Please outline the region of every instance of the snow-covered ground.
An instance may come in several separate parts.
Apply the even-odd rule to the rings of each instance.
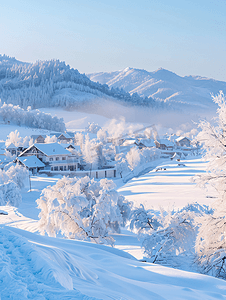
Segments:
[[[1,211],[8,213],[8,215],[0,214],[0,291],[1,299],[149,299],[226,299],[226,282],[209,276],[177,270],[137,260],[142,258],[141,241],[133,234],[126,230],[119,234],[113,236],[116,240],[116,248],[85,242],[60,238],[41,237],[38,232],[38,209],[35,201],[39,196],[44,187],[55,184],[58,178],[41,177],[31,176],[31,191],[28,192],[29,184],[23,191],[23,202],[19,209],[11,207],[1,207]],[[178,207],[183,206],[188,202],[196,201],[207,204],[211,202],[213,198],[206,198],[205,192],[196,188],[194,183],[190,181],[191,176],[204,170],[206,164],[199,158],[179,162],[181,166],[176,162],[169,161],[147,174],[129,181],[126,185],[119,188],[120,193],[124,194],[137,205],[142,202],[148,207],[152,206],[156,207],[174,205]]]
[[[118,191],[130,201],[133,201],[137,207],[140,203],[144,205],[146,209],[154,208],[158,209],[162,206],[164,209],[171,208],[181,208],[185,206],[189,203],[197,202],[201,204],[209,205],[213,201],[214,191],[209,190],[207,191],[198,188],[194,182],[192,182],[192,177],[205,171],[206,163],[200,157],[198,158],[189,159],[181,161],[167,161],[157,167],[150,172],[137,178],[133,178],[122,187]]]

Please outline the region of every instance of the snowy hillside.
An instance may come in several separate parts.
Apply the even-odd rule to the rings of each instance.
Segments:
[[[39,211],[35,202],[44,187],[55,184],[59,178],[31,176],[31,191],[23,190],[23,201],[19,208],[7,206],[1,206],[0,217],[0,293],[1,299],[103,299],[144,300],[154,299],[159,300],[204,299],[209,300],[226,298],[226,281],[192,272],[182,271],[138,260],[130,255],[140,252],[141,241],[134,237],[131,232],[126,231],[114,236],[116,243],[115,248],[83,241],[64,239],[59,237],[55,238],[38,235],[38,215]],[[181,170],[167,165],[171,172],[171,193],[177,194],[177,182],[180,181],[181,187],[186,187],[188,180],[182,175],[181,181]],[[124,187],[136,187],[136,191],[130,190],[141,198],[147,192],[142,189],[147,183],[147,177],[142,176],[138,187],[137,183],[132,181]],[[155,192],[161,192],[162,186],[168,182],[162,171],[160,177],[158,172],[151,172],[149,176],[158,181]],[[202,162],[196,160],[192,169],[188,166],[187,176],[203,169]],[[195,189],[187,189],[187,198],[192,199],[195,193]],[[165,195],[161,194],[157,202],[167,207],[168,203],[164,203]],[[193,161],[183,161],[186,165],[192,166]],[[212,199],[208,198],[206,204],[210,203]],[[175,202],[172,197],[171,203]]]
[[[9,103],[25,108],[30,105],[33,108],[50,107],[78,108],[87,104],[95,103],[95,105],[101,105],[103,99],[119,103],[130,105],[139,105],[154,106],[154,101],[150,98],[144,99],[137,96],[130,96],[128,92],[113,88],[109,89],[108,86],[93,82],[87,77],[59,60],[43,61],[39,61],[33,64],[31,63],[18,62],[15,58],[11,58],[5,55],[0,55],[0,98],[2,102]]]
[[[86,75],[92,80],[103,84],[107,84],[111,87],[118,88],[122,88],[131,94],[136,93],[143,97],[151,97],[155,99],[162,99],[167,103],[171,103],[183,109],[186,108],[197,109],[200,111],[207,109],[215,109],[211,98],[211,94],[216,94],[221,90],[226,91],[226,82],[216,81],[216,80],[194,76],[189,76],[181,77],[172,72],[161,68],[154,72],[150,72],[143,70],[131,68],[127,68],[123,70],[109,73],[100,72]]]

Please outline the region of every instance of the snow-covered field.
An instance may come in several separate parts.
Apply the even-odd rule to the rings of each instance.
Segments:
[[[170,208],[181,208],[185,206],[189,203],[193,203],[197,202],[202,205],[204,204],[209,205],[213,201],[214,191],[209,190],[208,192],[197,187],[192,181],[192,177],[205,171],[206,163],[200,157],[198,158],[189,159],[181,161],[167,161],[157,167],[150,172],[137,178],[133,178],[122,187],[118,191],[130,201],[134,202],[137,207],[140,203],[144,205],[147,210],[152,208],[157,209],[161,207],[165,209]]]
[[[1,299],[173,299],[226,299],[226,282],[209,276],[177,270],[137,260],[142,258],[141,243],[136,236],[127,230],[123,230],[122,234],[114,235],[116,242],[115,248],[91,243],[60,238],[41,237],[38,232],[38,209],[35,201],[44,187],[55,184],[58,178],[41,177],[31,176],[31,191],[27,192],[29,185],[23,190],[23,202],[19,209],[11,207],[1,207],[1,211],[9,213],[6,215],[0,214],[0,291]],[[199,190],[190,180],[191,176],[204,170],[206,164],[199,158],[179,162],[181,166],[176,162],[169,161],[158,167],[158,171],[153,170],[147,174],[129,181],[126,185],[119,188],[120,192],[138,205],[142,202],[147,208],[153,206],[157,208],[161,205],[165,207],[174,205],[178,207],[183,206],[188,202],[198,201],[202,203],[209,204],[212,200],[203,190]],[[123,183],[117,182],[118,186]]]

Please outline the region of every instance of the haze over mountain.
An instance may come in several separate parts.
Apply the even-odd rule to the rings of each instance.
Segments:
[[[196,121],[202,116],[213,115],[216,111],[216,107],[211,98],[211,93],[215,94],[222,90],[226,93],[226,83],[210,79],[188,76],[190,77],[181,77],[167,70],[161,69],[151,73],[143,70],[128,68],[122,71],[107,73],[102,73],[88,74],[89,78],[84,74],[80,74],[78,70],[72,68],[59,60],[41,61],[34,63],[21,62],[5,55],[0,55],[0,98],[3,103],[18,105],[26,110],[29,105],[31,109],[40,108],[57,108],[73,111],[74,110],[90,113],[109,118],[119,118],[123,117],[129,122],[140,122],[150,124],[161,124],[169,127],[187,122]]]
[[[225,94],[226,90],[226,82],[195,76],[188,76],[182,77],[170,71],[161,68],[153,72],[132,68],[125,68],[124,70],[112,72],[104,72],[88,74],[86,75],[92,80],[102,84],[106,84],[110,87],[118,88],[122,88],[131,95],[136,93],[142,97],[150,97],[156,100],[162,100],[166,103],[174,104],[174,107],[182,108],[198,109],[198,111],[207,110],[216,108],[212,101],[211,94],[217,94],[221,89]]]
[[[4,55],[0,55],[0,97],[3,102],[17,104],[23,107],[27,108],[28,105],[33,108],[48,107],[54,107],[59,106],[69,108],[77,107],[93,103],[98,104],[98,101],[105,99],[122,104],[133,105],[155,106],[153,99],[149,98],[144,99],[139,97],[138,95],[130,96],[130,94],[122,90],[111,88],[110,90],[108,86],[93,82],[84,74],[80,74],[77,70],[72,68],[59,60],[41,61],[34,63],[28,63],[22,62]]]

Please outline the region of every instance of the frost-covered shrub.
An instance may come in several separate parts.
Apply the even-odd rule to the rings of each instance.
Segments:
[[[28,173],[27,169],[21,166],[10,163],[10,164],[6,165],[5,169],[4,170],[0,170],[0,205],[8,205],[17,206],[21,203],[22,199],[20,192],[20,189],[24,187],[25,182],[28,177]]]
[[[25,183],[28,178],[29,173],[27,169],[25,167],[21,166],[18,164],[13,164],[5,171],[3,171],[6,175],[8,178],[8,180],[12,180],[18,187],[20,189],[22,189],[25,185]]]
[[[101,128],[98,124],[92,123],[88,123],[88,125],[85,129],[86,132],[90,133],[97,134],[97,133]]]
[[[57,137],[55,135],[51,136],[49,136],[47,135],[44,141],[46,143],[56,143],[57,141]]]
[[[130,229],[135,232],[138,233],[144,233],[149,232],[153,230],[157,230],[160,226],[161,228],[161,224],[158,217],[153,211],[154,210],[145,210],[144,206],[141,204],[139,208],[134,208],[136,209],[132,210],[130,217]]]
[[[51,236],[55,236],[59,232],[68,238],[89,239],[97,243],[101,243],[105,242],[113,244],[114,240],[108,235],[109,231],[119,232],[121,224],[125,223],[128,213],[129,208],[125,207],[130,205],[128,202],[114,190],[114,184],[111,180],[103,179],[98,182],[92,180],[88,177],[70,179],[65,177],[58,181],[54,186],[44,189],[41,197],[37,200],[38,206],[41,211],[39,217],[40,217],[39,226],[41,234],[46,233]]]
[[[132,171],[140,164],[140,152],[138,148],[137,147],[133,147],[133,149],[132,147],[128,153],[127,153],[126,157],[129,167]]]
[[[0,205],[3,206],[8,205],[17,207],[22,201],[22,197],[20,193],[20,191],[16,183],[12,181],[11,181],[6,182],[8,183],[0,184]]]
[[[206,207],[195,203],[188,205],[182,209],[177,211],[171,211],[170,213],[164,212],[158,218],[158,220],[161,225],[152,229],[144,236],[143,245],[145,252],[146,259],[153,263],[157,263],[174,267],[183,268],[184,262],[187,270],[195,260],[195,242],[199,226],[200,226],[200,217],[211,214],[213,212]],[[158,230],[152,230],[156,228]]]
[[[9,122],[20,126],[23,125],[30,127],[45,129],[50,130],[58,131],[62,132],[65,131],[65,125],[62,118],[60,119],[56,117],[53,117],[49,114],[44,113],[36,109],[31,111],[31,107],[27,107],[27,111],[19,106],[20,105],[15,106],[12,104],[8,104],[4,103],[0,108],[0,117],[4,122],[9,123]]]

